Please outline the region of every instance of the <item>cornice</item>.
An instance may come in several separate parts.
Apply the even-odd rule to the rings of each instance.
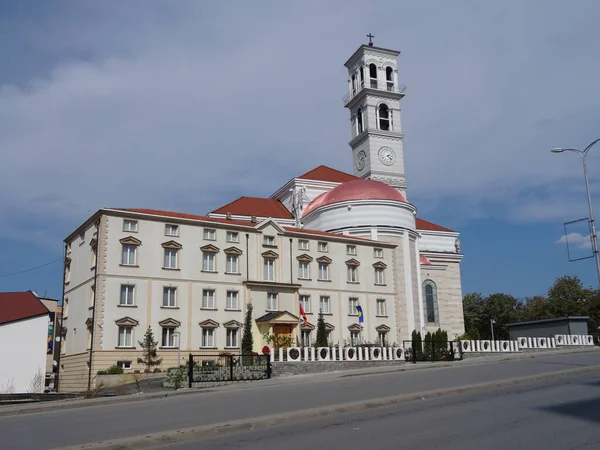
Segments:
[[[386,131],[375,129],[367,129],[349,141],[349,146],[354,147],[359,144],[366,140],[371,136],[374,136],[384,140],[397,141],[403,141],[404,135],[406,134],[402,132]]]

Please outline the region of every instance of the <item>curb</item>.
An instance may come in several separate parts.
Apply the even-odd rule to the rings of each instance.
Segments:
[[[123,450],[140,449],[235,433],[265,428],[318,418],[326,418],[342,414],[355,413],[426,398],[436,398],[458,394],[463,394],[491,388],[504,387],[572,375],[580,375],[592,372],[600,371],[600,365],[569,369],[541,374],[525,376],[446,389],[432,390],[346,403],[291,412],[226,422],[217,423],[201,426],[141,435],[130,437],[70,446],[60,448],[64,450],[86,449]]]

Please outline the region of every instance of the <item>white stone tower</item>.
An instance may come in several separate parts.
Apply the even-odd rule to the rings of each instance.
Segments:
[[[369,33],[369,44],[360,46],[345,64],[349,75],[348,83],[349,91],[344,100],[345,107],[351,111],[351,140],[348,144],[352,147],[354,162],[354,174],[360,177],[384,182],[394,187],[406,196],[406,180],[404,167],[403,140],[400,113],[400,102],[404,95],[405,86],[399,85],[398,81],[397,58],[400,52],[373,46],[372,40],[373,36]]]

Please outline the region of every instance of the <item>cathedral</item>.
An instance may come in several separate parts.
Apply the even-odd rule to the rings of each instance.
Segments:
[[[323,165],[290,180],[265,199],[243,196],[203,216],[150,209],[101,208],[66,238],[61,359],[62,386],[69,390],[80,390],[88,375],[116,364],[126,371],[138,369],[137,360],[141,353],[139,342],[148,328],[153,329],[165,367],[175,366],[179,354],[228,351],[239,352],[246,310],[252,305],[252,326],[255,352],[268,344],[270,335],[288,336],[293,345],[311,345],[315,339],[318,314],[323,313],[330,345],[349,346],[365,342],[401,346],[414,330],[425,332],[442,328],[451,338],[464,332],[460,267],[462,256],[457,232],[417,217],[417,208],[409,200],[404,163],[403,133],[400,112],[405,90],[398,80],[398,51],[377,47],[370,43],[359,47],[344,65],[348,70],[348,92],[343,101],[351,116],[352,175]]]

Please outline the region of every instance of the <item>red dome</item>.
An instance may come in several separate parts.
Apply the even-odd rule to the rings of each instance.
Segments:
[[[303,214],[305,216],[320,207],[341,202],[360,200],[389,200],[407,203],[407,199],[398,191],[394,188],[382,182],[365,179],[358,179],[343,183],[337,186],[330,191],[322,194],[317,197],[308,205]]]

